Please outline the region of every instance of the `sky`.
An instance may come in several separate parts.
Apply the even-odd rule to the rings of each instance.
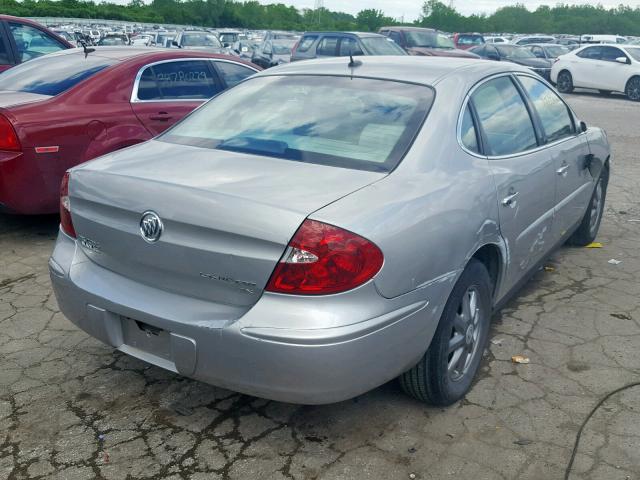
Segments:
[[[423,0],[323,0],[325,8],[335,11],[341,11],[354,14],[364,9],[371,8],[382,10],[386,15],[396,18],[404,17],[405,21],[412,21],[419,17]],[[466,15],[477,13],[491,13],[501,7],[515,4],[516,0],[453,0],[453,6],[460,12]],[[605,7],[615,7],[622,3],[633,7],[640,6],[640,0],[584,0],[578,1],[564,0],[519,0],[517,3],[522,3],[530,9],[534,9],[543,4],[554,6],[558,3],[573,4],[595,4],[600,3]],[[262,4],[277,3],[282,3],[294,6],[298,8],[314,8],[315,0],[260,0]],[[448,4],[450,0],[442,0]]]

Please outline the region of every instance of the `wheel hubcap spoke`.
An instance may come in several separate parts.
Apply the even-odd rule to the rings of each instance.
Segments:
[[[480,328],[481,316],[478,301],[478,292],[475,287],[470,287],[463,296],[453,321],[453,324],[447,352],[447,367],[449,376],[452,381],[457,381],[467,374],[470,365],[477,354],[477,345],[480,334]]]

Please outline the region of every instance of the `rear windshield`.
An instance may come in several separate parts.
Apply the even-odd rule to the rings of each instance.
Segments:
[[[0,74],[0,91],[16,91],[55,96],[69,89],[107,67],[117,63],[113,59],[101,57],[91,54],[86,57],[81,53],[76,54],[52,55],[43,56],[16,66]]]
[[[385,37],[364,37],[360,39],[364,47],[369,55],[407,55],[405,51],[389,38]]]
[[[485,43],[483,37],[479,35],[468,35],[464,34],[466,35],[459,35],[457,40],[458,44],[465,45],[481,45]]]
[[[391,170],[401,161],[426,117],[434,96],[432,89],[428,87],[391,81],[344,77],[295,75],[297,76],[267,76],[251,79],[216,97],[159,138],[163,141],[203,147],[355,169],[386,172]]]

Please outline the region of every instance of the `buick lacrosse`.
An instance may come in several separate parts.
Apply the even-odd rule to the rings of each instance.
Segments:
[[[48,267],[62,313],[84,331],[122,352],[194,379],[260,397],[305,404],[331,403],[354,397],[397,377],[408,394],[433,404],[448,405],[465,396],[477,371],[488,339],[491,315],[540,265],[553,249],[563,244],[585,245],[597,237],[609,178],[609,145],[603,130],[585,125],[546,82],[526,68],[509,63],[445,58],[373,57],[355,61],[343,58],[295,63],[263,72],[214,98],[157,138],[70,169],[61,185],[61,230]]]

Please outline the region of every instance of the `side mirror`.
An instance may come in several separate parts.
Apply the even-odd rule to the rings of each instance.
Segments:
[[[489,53],[488,55],[487,53],[487,58],[491,60],[498,61],[500,60],[500,58],[497,54],[493,53]]]
[[[224,48],[229,48],[230,46],[231,45],[227,42],[224,42],[223,45]]]
[[[628,58],[626,57],[619,57],[614,60],[617,62],[623,64],[628,64],[629,62]]]
[[[176,47],[180,48],[180,46],[176,40],[172,40],[171,43],[171,45]]]
[[[581,121],[580,124],[580,129],[582,133],[583,133],[587,132],[588,128],[587,124],[583,121]]]

